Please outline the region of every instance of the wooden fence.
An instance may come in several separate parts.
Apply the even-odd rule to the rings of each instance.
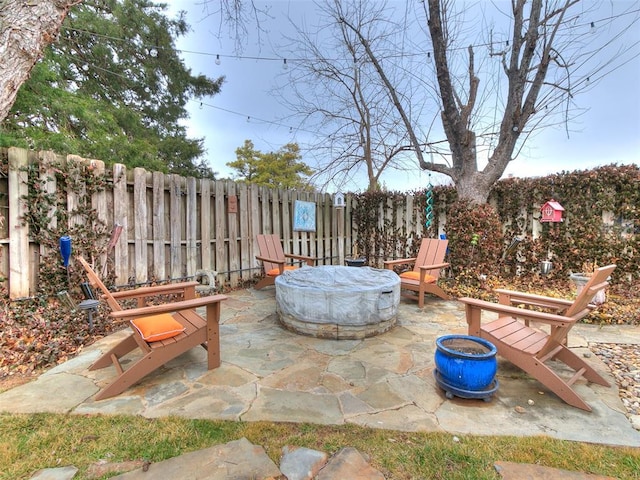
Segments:
[[[83,220],[72,214],[84,201],[77,192],[66,191],[63,185],[57,185],[55,172],[59,165],[72,162],[87,163],[93,175],[107,179],[107,188],[91,194],[90,203],[101,223],[108,226],[122,225],[122,232],[108,258],[112,262],[116,285],[143,284],[147,281],[192,278],[200,271],[216,272],[216,282],[234,288],[262,274],[262,266],[256,259],[257,252],[256,234],[275,233],[282,239],[285,252],[316,257],[319,264],[344,264],[344,257],[351,253],[358,233],[351,218],[358,198],[346,194],[343,208],[334,208],[334,197],[328,194],[273,189],[240,183],[180,177],[117,164],[107,169],[102,161],[85,159],[72,155],[64,157],[50,152],[35,152],[16,148],[0,149],[0,165],[4,174],[0,176],[0,272],[11,299],[26,297],[38,291],[40,263],[48,252],[32,232],[27,222],[29,209],[25,199],[29,192],[27,167],[37,165],[43,188],[58,198],[58,208],[66,209],[69,226],[56,225],[56,215],[49,214],[51,231],[64,232]],[[417,198],[406,195],[381,202],[376,208],[377,227],[385,235],[369,254],[369,264],[380,267],[382,259],[410,256],[410,245],[399,245],[394,239],[403,237],[420,238],[424,233],[424,213]],[[294,212],[296,201],[313,203],[315,231],[294,230]],[[533,219],[539,217],[541,203],[522,206],[523,234],[536,238],[540,234],[541,224]],[[438,233],[444,233],[444,205],[438,207]],[[603,212],[606,225],[613,222],[610,214]]]
[[[37,274],[42,251],[37,239],[30,237],[29,226],[25,221],[27,209],[25,200],[28,190],[26,166],[37,161],[48,192],[55,193],[58,189],[53,172],[56,164],[67,161],[89,161],[93,174],[111,176],[110,188],[92,195],[91,206],[105,225],[122,225],[122,232],[111,252],[117,285],[146,282],[150,279],[177,279],[194,276],[199,270],[217,271],[217,281],[234,287],[261,273],[261,264],[254,258],[258,253],[255,238],[260,233],[277,233],[283,240],[285,252],[318,257],[318,264],[342,264],[353,243],[350,213],[352,199],[347,195],[344,208],[334,208],[332,195],[272,189],[228,181],[215,181],[148,172],[141,168],[128,169],[123,165],[115,164],[110,175],[102,161],[82,159],[76,156],[61,157],[50,152],[34,152],[16,148],[4,150],[3,160],[7,165],[5,178],[0,179],[0,204],[5,220],[0,227],[0,273],[7,279],[9,296],[14,299],[30,295],[37,290],[38,281]],[[293,218],[296,201],[313,202],[315,206],[315,232],[293,230]],[[73,192],[66,192],[67,209],[71,212],[77,206],[78,196]],[[75,221],[72,215],[69,219],[70,226]]]

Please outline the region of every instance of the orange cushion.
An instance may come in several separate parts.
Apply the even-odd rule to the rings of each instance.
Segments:
[[[134,329],[136,329],[145,341],[150,342],[158,341],[173,337],[185,331],[185,327],[174,319],[171,314],[167,313],[134,319],[130,321]]]
[[[400,277],[405,279],[419,281],[420,279],[420,272],[412,271],[407,271],[409,272],[404,272],[399,275]],[[436,282],[436,278],[431,275],[427,274],[426,273],[424,279],[425,283],[432,283]]]
[[[277,276],[281,273],[280,272],[279,268],[274,268],[267,272],[266,275],[271,276]],[[286,266],[285,265],[284,270],[294,270],[298,268],[299,267],[293,266]]]

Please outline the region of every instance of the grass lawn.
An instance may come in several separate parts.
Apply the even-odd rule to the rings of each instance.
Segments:
[[[173,417],[153,419],[131,416],[91,416],[48,414],[17,415],[1,414],[0,419],[0,479],[26,479],[40,468],[73,465],[80,469],[74,480],[86,479],[88,466],[101,460],[112,462],[139,460],[156,462],[189,452],[245,437],[254,444],[263,446],[272,460],[278,465],[283,445],[293,445],[307,447],[333,454],[343,447],[352,446],[370,457],[371,464],[390,479],[500,479],[493,466],[494,461],[505,461],[529,463],[626,479],[640,479],[640,449],[611,447],[550,439],[546,437],[501,437],[457,436],[441,433],[411,433],[363,428],[354,425],[326,426],[258,422],[254,423],[194,420]]]

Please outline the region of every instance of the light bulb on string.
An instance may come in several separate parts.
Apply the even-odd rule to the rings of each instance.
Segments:
[[[283,67],[282,65],[283,70],[287,70],[288,68],[287,59],[285,59],[287,58],[283,59]]]
[[[431,63],[432,61],[431,52],[427,52],[427,63]]]
[[[216,65],[220,65],[221,63],[220,56],[218,53],[216,56],[215,63]]]

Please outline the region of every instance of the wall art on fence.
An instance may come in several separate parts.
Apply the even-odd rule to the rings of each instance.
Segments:
[[[296,200],[294,204],[294,209],[293,230],[295,231],[316,232],[316,206],[314,202],[309,202]]]

